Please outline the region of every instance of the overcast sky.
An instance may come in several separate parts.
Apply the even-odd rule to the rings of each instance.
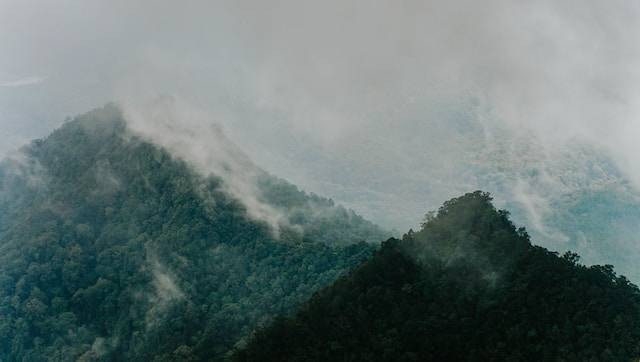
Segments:
[[[215,122],[261,166],[312,191],[326,194],[391,227],[414,225],[420,217],[418,211],[434,207],[446,198],[480,185],[476,179],[463,176],[479,142],[492,143],[498,136],[520,141],[534,139],[543,150],[535,157],[552,158],[574,142],[591,144],[609,154],[625,176],[640,186],[640,164],[637,160],[640,125],[640,2],[611,0],[551,1],[458,0],[355,1],[349,0],[301,1],[160,1],[0,0],[0,155],[31,139],[45,135],[66,118],[113,101],[137,102],[163,94],[175,95]],[[508,147],[520,157],[524,151]]]

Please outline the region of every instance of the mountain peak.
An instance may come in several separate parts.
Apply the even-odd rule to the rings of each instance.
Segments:
[[[406,234],[402,240],[390,239],[373,256],[352,273],[319,292],[293,317],[279,319],[267,328],[257,332],[249,344],[235,353],[237,361],[335,360],[420,361],[530,361],[545,360],[583,361],[587,360],[622,361],[636,360],[640,355],[640,290],[622,277],[616,275],[610,266],[587,267],[577,264],[576,254],[561,256],[530,244],[526,231],[516,229],[508,218],[508,212],[494,209],[489,194],[477,191],[448,201],[437,212],[430,215],[419,232]]]
[[[188,162],[172,155],[168,150],[129,132],[123,114],[112,104],[73,118],[44,139],[26,148],[18,161],[0,163],[0,329],[0,360],[46,360],[53,355],[70,360],[175,360],[186,354],[198,359],[218,360],[254,328],[277,315],[288,313],[320,287],[325,286],[372,254],[374,243],[387,237],[387,233],[363,218],[320,197],[307,194],[287,182],[262,173],[265,202],[280,210],[292,222],[277,241],[264,223],[248,216],[246,205],[226,188],[219,175],[198,173]]]
[[[405,235],[403,246],[424,263],[439,262],[449,265],[459,262],[476,265],[481,269],[501,270],[509,266],[520,255],[530,247],[529,238],[524,228],[517,229],[511,221],[507,211],[496,209],[492,203],[492,199],[489,193],[479,191],[475,191],[447,201],[435,212],[427,213],[420,231]]]

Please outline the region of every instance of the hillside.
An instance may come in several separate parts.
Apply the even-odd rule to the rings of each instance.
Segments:
[[[448,201],[436,213],[428,214],[420,231],[407,233],[401,240],[389,239],[371,258],[350,274],[339,279],[331,286],[315,294],[294,317],[282,318],[255,334],[247,346],[237,351],[234,357],[238,361],[597,361],[632,361],[640,357],[640,291],[624,277],[616,275],[611,266],[582,266],[577,255],[570,252],[562,256],[531,244],[526,230],[514,228],[505,211],[495,210],[487,193],[475,192]]]
[[[245,205],[225,192],[224,180],[213,175],[204,177],[187,164],[129,132],[118,108],[107,106],[71,120],[45,139],[34,142],[0,164],[0,361],[178,360],[221,359],[240,339],[275,316],[288,313],[300,303],[369,256],[375,248],[364,241],[378,242],[390,235],[347,209],[334,205],[333,201],[305,193],[284,181],[263,173],[260,186],[264,200],[287,216],[277,237],[268,224],[248,216]]]

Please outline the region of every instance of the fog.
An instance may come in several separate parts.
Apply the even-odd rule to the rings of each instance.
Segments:
[[[515,208],[518,220],[538,233],[551,246],[562,250],[573,236],[548,221],[565,198],[580,192],[615,188],[634,195],[640,185],[640,162],[635,162],[640,124],[640,3],[631,1],[401,1],[192,1],[187,4],[167,1],[0,1],[0,153],[5,154],[31,138],[44,136],[65,118],[115,100],[130,114],[140,114],[140,105],[167,94],[181,100],[185,114],[199,114],[187,121],[182,112],[174,117],[181,132],[173,133],[152,117],[139,117],[138,130],[172,145],[179,156],[198,163],[211,145],[211,126],[219,127],[255,164],[310,191],[329,196],[386,227],[401,230],[418,225],[422,215],[446,199],[480,187],[495,194],[498,205]],[[640,255],[638,244],[624,235],[617,246],[630,255]],[[248,186],[229,181],[240,195]],[[596,251],[591,261],[611,261]],[[269,213],[258,204],[256,210],[260,217]],[[589,253],[587,242],[579,252]],[[635,230],[630,223],[621,229]]]

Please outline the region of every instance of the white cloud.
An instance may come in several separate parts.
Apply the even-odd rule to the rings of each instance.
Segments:
[[[5,81],[0,83],[0,87],[8,87],[8,88],[28,86],[31,85],[35,85],[44,82],[47,78],[48,77],[36,76],[29,76],[27,77],[26,77],[10,81]]]

